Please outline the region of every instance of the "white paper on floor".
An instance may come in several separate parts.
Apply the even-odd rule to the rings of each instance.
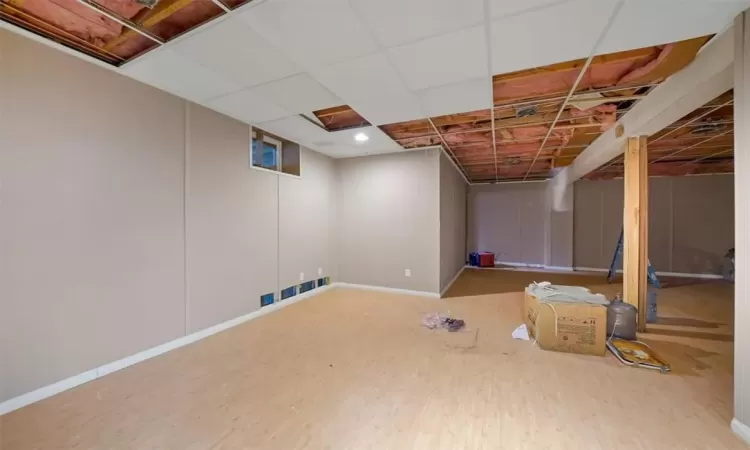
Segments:
[[[526,324],[523,324],[518,327],[512,332],[512,337],[515,339],[530,341],[530,338]]]

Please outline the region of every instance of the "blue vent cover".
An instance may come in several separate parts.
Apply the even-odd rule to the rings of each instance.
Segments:
[[[295,296],[297,293],[297,286],[291,286],[281,291],[281,298],[282,300]]]
[[[260,298],[260,306],[262,307],[270,305],[274,303],[274,296],[273,292],[268,294],[262,295]]]
[[[316,286],[315,281],[310,281],[308,282],[302,283],[300,286],[300,293],[303,293],[311,290],[315,288]]]

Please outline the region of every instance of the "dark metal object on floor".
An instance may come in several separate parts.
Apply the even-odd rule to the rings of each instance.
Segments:
[[[623,302],[621,295],[619,293],[607,307],[607,338],[615,337],[630,340],[636,339],[637,321],[637,308],[631,304]]]

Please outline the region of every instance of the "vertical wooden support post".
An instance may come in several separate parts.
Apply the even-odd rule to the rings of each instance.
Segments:
[[[624,233],[623,266],[624,300],[638,308],[638,330],[643,333],[646,329],[647,289],[648,237],[648,178],[647,169],[648,163],[646,137],[628,137],[625,152],[624,191],[624,204],[623,227]]]
[[[735,40],[734,45],[734,186],[735,231],[734,318],[734,418],[731,429],[750,444],[750,436],[747,432],[750,422],[750,236],[748,232],[750,222],[750,148],[750,11],[744,11],[734,21]]]

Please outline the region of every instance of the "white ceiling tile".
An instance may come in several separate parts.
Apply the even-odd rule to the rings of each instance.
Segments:
[[[490,12],[491,18],[495,19],[539,10],[552,5],[564,3],[571,0],[489,0],[490,6]]]
[[[351,8],[346,0],[277,0],[266,2],[258,6],[239,13],[239,17],[250,25],[255,31],[275,44],[294,60],[307,68],[318,67],[377,51],[378,46]]]
[[[360,156],[393,152],[403,150],[398,144],[377,127],[364,127],[360,128],[328,133],[325,138],[313,141],[309,145],[323,153],[335,158],[339,158]],[[365,134],[370,138],[365,142],[357,142],[353,137],[360,132]]]
[[[189,60],[169,49],[161,48],[146,55],[127,65],[121,69],[123,73],[135,79],[172,93],[184,98],[198,102],[236,90],[241,87],[224,77]]]
[[[309,75],[305,73],[257,86],[252,89],[253,92],[264,97],[291,112],[296,113],[308,112],[340,105],[344,103],[343,101],[334,95]]]
[[[484,17],[482,0],[377,0],[354,0],[357,9],[370,26],[377,36],[380,43],[387,47],[399,45],[471,26],[482,23]]]
[[[476,78],[488,75],[487,55],[486,51],[484,25],[470,28],[409,44],[389,49],[390,60],[403,77],[408,87],[414,90],[437,86]]]
[[[492,21],[491,38],[490,42],[493,74],[500,74],[588,57],[614,9],[615,4],[614,0],[576,0],[539,10]]]
[[[608,53],[663,44],[711,34],[719,32],[732,23],[733,18],[748,6],[748,2],[677,0],[629,0],[624,5],[597,53]],[[633,24],[637,24],[637,33],[633,33]]]
[[[309,144],[315,141],[326,139],[328,132],[320,127],[313,124],[298,115],[296,115],[270,121],[258,123],[257,126],[265,130],[301,144]]]
[[[247,89],[241,91],[232,93],[209,101],[208,106],[237,119],[252,124],[272,120],[292,115],[291,113],[262,97]]]
[[[313,71],[312,74],[316,79],[348,104],[355,100],[364,100],[375,99],[383,97],[397,97],[401,95],[407,95],[409,91],[402,81],[398,74],[389,63],[384,53],[376,53],[370,55],[343,62],[321,69]]]
[[[371,151],[394,150],[400,150],[402,147],[376,126],[366,127],[339,131],[331,133],[336,141],[343,144],[353,144],[357,147]],[[359,143],[355,140],[355,136],[360,133],[365,133],[369,138],[365,143]]]
[[[370,123],[374,125],[381,125],[417,119],[427,117],[419,106],[415,96],[411,92],[394,98],[385,96],[376,99],[358,100],[349,103],[349,105]]]
[[[301,72],[301,68],[289,59],[246,24],[237,18],[229,18],[176,43],[172,48],[176,52],[199,63],[205,67],[212,69],[237,83],[242,87],[252,86]]]
[[[416,91],[415,94],[419,100],[422,109],[429,117],[487,109],[491,107],[491,82],[488,76],[482,78]]]

